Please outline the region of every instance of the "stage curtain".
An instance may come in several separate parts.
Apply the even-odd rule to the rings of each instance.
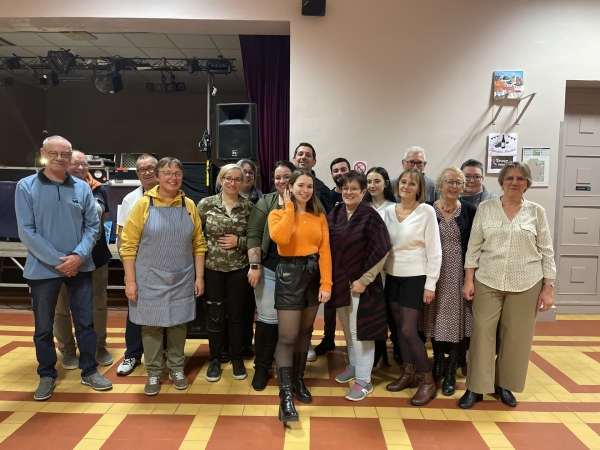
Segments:
[[[261,169],[261,190],[266,193],[270,191],[273,184],[272,175],[274,163],[279,160],[289,158],[289,120],[290,98],[290,36],[256,35],[240,35],[242,56],[248,101],[257,105],[259,144],[259,162]]]

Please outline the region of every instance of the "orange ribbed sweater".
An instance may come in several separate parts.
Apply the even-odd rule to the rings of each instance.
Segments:
[[[279,255],[287,257],[302,256],[307,256],[315,253],[319,253],[320,285],[320,290],[331,293],[332,281],[332,263],[329,239],[329,233],[327,220],[324,214],[317,216],[311,213],[301,214],[295,213],[293,202],[287,202],[284,210],[276,209],[271,212],[268,217],[269,232],[272,240],[277,243]]]

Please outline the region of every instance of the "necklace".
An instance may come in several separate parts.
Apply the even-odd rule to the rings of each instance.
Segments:
[[[454,210],[455,212],[457,208],[457,204],[455,203],[453,208],[451,209],[446,209],[443,205],[441,201],[438,204],[440,208],[444,213],[449,214],[454,213]]]

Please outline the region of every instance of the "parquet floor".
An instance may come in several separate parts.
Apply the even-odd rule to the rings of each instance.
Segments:
[[[513,409],[504,406],[491,395],[469,411],[458,409],[456,402],[464,391],[464,377],[459,373],[457,394],[453,397],[440,396],[424,408],[412,407],[408,401],[413,392],[389,393],[383,387],[397,376],[397,367],[385,367],[373,374],[374,392],[364,401],[353,403],[343,398],[350,387],[335,383],[334,376],[346,367],[345,341],[339,332],[336,350],[308,365],[306,378],[315,400],[311,405],[297,405],[301,420],[285,430],[277,419],[278,392],[276,380],[270,380],[268,389],[259,393],[250,388],[253,361],[246,360],[249,377],[238,382],[232,378],[231,366],[222,365],[223,377],[218,383],[210,383],[205,380],[208,346],[204,340],[188,340],[186,347],[186,372],[191,387],[184,391],[176,391],[165,375],[159,396],[144,396],[145,367],[140,365],[130,377],[116,377],[116,368],[122,359],[124,346],[124,317],[109,317],[109,347],[114,359],[113,366],[98,369],[114,383],[113,391],[96,392],[80,384],[80,370],[65,371],[60,366],[56,392],[48,402],[34,402],[32,393],[38,385],[37,366],[32,339],[33,319],[31,314],[0,313],[0,449],[63,449],[108,450],[229,449],[341,450],[358,449],[422,450],[481,449],[600,449],[600,316],[560,316],[556,323],[541,323],[537,325],[525,393],[517,394],[519,405]],[[315,332],[315,345],[320,336]],[[315,328],[323,328],[320,320]]]

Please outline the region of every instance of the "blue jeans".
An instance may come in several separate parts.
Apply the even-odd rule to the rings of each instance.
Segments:
[[[125,358],[140,358],[143,354],[142,331],[142,325],[135,324],[130,320],[128,311],[125,332],[125,341],[126,345]]]
[[[97,363],[95,359],[96,339],[93,322],[92,272],[79,272],[76,276],[36,280],[28,280],[31,292],[35,325],[34,340],[38,365],[38,374],[42,377],[51,377],[56,378],[58,374],[55,368],[57,358],[53,333],[54,316],[60,289],[65,283],[69,298],[69,303],[75,328],[75,333],[80,354],[79,367],[82,371],[82,376],[89,376],[96,371]]]

